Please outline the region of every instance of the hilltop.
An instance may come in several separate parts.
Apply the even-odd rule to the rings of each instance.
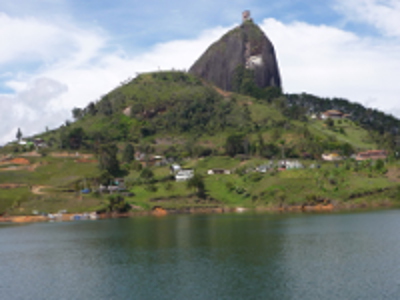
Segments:
[[[271,42],[260,28],[254,23],[250,17],[249,12],[244,12],[243,23],[227,33],[218,41],[211,45],[201,57],[194,63],[189,72],[212,83],[218,87],[230,91],[239,91],[242,89],[263,89],[269,87],[281,88],[281,79],[274,48]]]

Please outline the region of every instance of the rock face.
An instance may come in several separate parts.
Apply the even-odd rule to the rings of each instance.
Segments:
[[[281,88],[281,81],[277,62],[274,49],[272,44],[259,27],[249,18],[244,19],[243,23],[227,33],[218,41],[211,45],[207,50],[195,63],[190,69],[189,72],[206,80],[225,90],[233,91],[232,81],[235,70],[240,66],[254,71],[254,78],[258,87],[263,88],[270,86]]]

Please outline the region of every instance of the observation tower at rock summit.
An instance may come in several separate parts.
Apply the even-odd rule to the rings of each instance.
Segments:
[[[254,71],[254,80],[258,87],[262,88],[269,87],[281,87],[281,79],[274,48],[271,42],[260,28],[253,21],[249,11],[247,10],[242,13],[242,24],[226,33],[222,38],[211,45],[206,51],[194,64],[189,70],[189,72],[202,78],[225,90],[233,91],[233,83],[234,75],[238,68],[242,68]]]

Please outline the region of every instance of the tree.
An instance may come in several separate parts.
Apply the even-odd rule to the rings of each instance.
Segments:
[[[384,173],[386,172],[385,165],[384,161],[382,159],[378,159],[375,163],[375,167],[376,171],[381,172],[379,173]]]
[[[334,121],[330,118],[329,118],[325,121],[325,125],[326,124],[328,128],[332,129],[334,126]]]
[[[95,104],[96,103],[90,102],[87,107],[86,106],[85,112],[90,114],[90,115],[94,116],[96,115],[98,111]]]
[[[148,183],[152,182],[154,178],[154,174],[152,170],[148,168],[144,168],[141,172],[140,174],[140,178],[144,180],[147,184]]]
[[[133,161],[134,159],[134,146],[133,148],[132,144],[127,144],[125,148],[123,153],[122,160],[127,163],[129,163]]]
[[[130,208],[129,204],[126,203],[124,199],[121,195],[110,195],[108,198],[108,207],[107,207],[109,212],[117,212],[121,213],[123,212],[127,212]]]
[[[113,114],[113,111],[111,103],[108,97],[104,97],[98,104],[98,111],[106,116],[109,116]]]
[[[74,119],[77,120],[81,119],[83,116],[83,110],[79,108],[75,108],[77,107],[73,108],[72,113]]]
[[[348,156],[348,157],[352,155],[355,152],[352,146],[348,143],[344,143],[341,148],[341,151],[344,156]]]
[[[233,157],[234,156],[237,154],[242,154],[245,152],[244,141],[244,136],[241,134],[235,134],[228,136],[228,137],[225,144],[225,150],[228,155]]]
[[[274,99],[279,97],[282,95],[282,91],[281,88],[277,87],[269,86],[271,87],[266,87],[263,92],[263,98],[267,100],[269,103]]]
[[[112,144],[107,144],[105,145],[101,145],[99,149],[99,166],[101,170],[105,170],[109,172],[111,175],[116,176],[120,173],[120,168],[119,163],[117,159],[117,155],[118,149],[116,145]]]
[[[63,127],[62,127],[59,132],[59,149],[66,149],[68,145],[69,147],[68,137],[66,131],[67,130]]]
[[[262,156],[264,157],[271,158],[278,155],[279,153],[280,152],[278,147],[273,143],[268,143],[263,147]]]
[[[199,174],[194,174],[194,176],[187,181],[187,188],[190,189],[196,189],[197,195],[201,198],[205,198],[206,196],[206,192],[205,185],[203,177]]]
[[[68,135],[69,145],[70,148],[73,149],[78,149],[80,148],[85,135],[83,128],[79,127],[75,128],[73,128]]]
[[[20,141],[22,137],[22,133],[20,129],[19,127],[16,135],[16,139],[17,137],[18,141]]]
[[[284,159],[285,159],[285,149],[286,141],[283,139],[279,141],[279,145],[281,146],[281,158]]]

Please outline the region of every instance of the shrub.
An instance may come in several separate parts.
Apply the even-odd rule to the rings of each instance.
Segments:
[[[129,204],[126,203],[124,199],[121,195],[110,195],[108,198],[108,203],[107,208],[109,212],[125,212],[129,210],[130,208]]]
[[[253,172],[255,173],[251,173],[248,177],[248,180],[252,182],[259,182],[263,177],[263,175],[262,174],[258,172]]]
[[[149,192],[157,192],[158,189],[156,185],[152,184],[148,184],[145,186],[145,190]]]

